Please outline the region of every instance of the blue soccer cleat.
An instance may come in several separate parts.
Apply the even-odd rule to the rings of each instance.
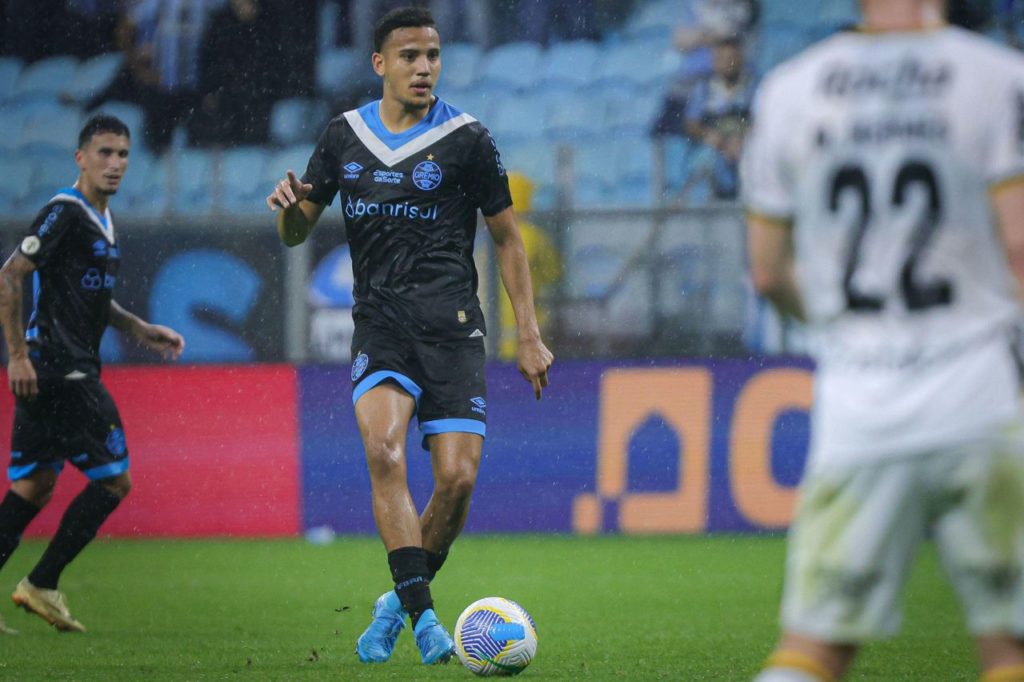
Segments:
[[[362,663],[382,663],[388,661],[392,654],[398,637],[405,626],[406,613],[402,606],[396,593],[392,590],[378,597],[372,611],[373,619],[371,623],[357,641],[356,651]]]
[[[423,664],[429,665],[439,663],[447,663],[455,653],[455,645],[451,637],[440,622],[432,609],[427,609],[420,617],[414,629],[415,636],[417,645],[420,651]]]

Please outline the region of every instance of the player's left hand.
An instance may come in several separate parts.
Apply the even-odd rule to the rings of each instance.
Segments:
[[[518,369],[522,376],[533,385],[535,397],[539,401],[542,396],[542,390],[549,385],[548,371],[553,361],[553,355],[538,337],[534,340],[520,340],[517,351]]]
[[[159,353],[165,360],[177,360],[183,352],[185,347],[185,342],[182,336],[172,329],[163,325],[153,324],[145,324],[139,330],[136,336],[137,340],[145,347]]]

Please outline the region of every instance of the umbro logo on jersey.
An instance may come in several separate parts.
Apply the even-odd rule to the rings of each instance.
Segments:
[[[481,337],[485,336],[483,332],[479,329],[475,329],[469,336],[469,338],[474,338]]]
[[[345,172],[344,179],[357,179],[360,173],[364,168],[362,165],[356,162],[350,162],[342,167]]]
[[[484,398],[479,396],[469,399],[473,406],[471,410],[480,414],[486,414],[486,408],[487,404]]]

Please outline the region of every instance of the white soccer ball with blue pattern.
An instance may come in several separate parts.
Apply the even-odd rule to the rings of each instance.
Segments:
[[[475,674],[482,676],[511,676],[522,672],[535,656],[537,645],[536,625],[530,615],[518,603],[499,597],[487,597],[472,603],[460,615],[455,628],[455,640],[457,653],[462,663]]]

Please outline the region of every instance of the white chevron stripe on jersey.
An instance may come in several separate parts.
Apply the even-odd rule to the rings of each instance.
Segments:
[[[369,127],[363,119],[358,110],[351,110],[344,114],[353,131],[366,148],[383,163],[390,167],[427,148],[463,126],[476,121],[471,115],[463,113],[436,126],[414,139],[394,150],[390,149]]]
[[[100,229],[107,241],[111,244],[115,243],[114,225],[112,219],[109,208],[105,210],[104,217],[109,228],[103,224],[94,208],[80,198],[70,194],[64,193],[59,193],[50,199],[50,203],[57,201],[68,201],[76,203],[84,209],[84,211],[91,221]]]

